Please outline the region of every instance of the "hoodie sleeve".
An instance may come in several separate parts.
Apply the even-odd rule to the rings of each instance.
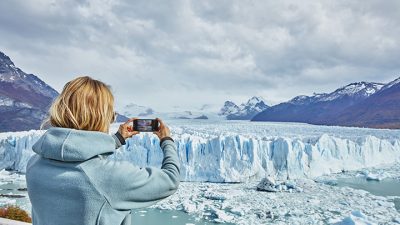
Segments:
[[[125,140],[119,132],[117,132],[111,136],[113,137],[113,138],[115,142],[115,149],[118,149],[119,148],[126,143]]]
[[[179,161],[175,144],[172,140],[163,140],[160,145],[164,155],[161,168],[152,167],[140,168],[126,161],[118,161],[101,159],[91,160],[81,166],[91,182],[95,187],[107,200],[113,209],[126,210],[137,208],[146,207],[173,194],[177,189],[179,185],[180,170]]]

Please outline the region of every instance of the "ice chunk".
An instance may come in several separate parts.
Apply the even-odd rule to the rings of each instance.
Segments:
[[[368,217],[361,212],[359,211],[352,211],[350,215],[342,220],[335,223],[333,224],[338,225],[373,225],[378,224],[368,219]]]
[[[230,215],[226,212],[222,210],[213,208],[211,211],[217,218],[214,219],[215,222],[222,223],[229,222],[233,220],[234,218],[234,216],[232,215]]]
[[[369,173],[366,177],[367,180],[371,180],[380,181],[386,178],[386,175],[384,173],[378,174],[380,173],[375,174],[373,173]]]

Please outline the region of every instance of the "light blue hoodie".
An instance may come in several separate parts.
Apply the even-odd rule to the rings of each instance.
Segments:
[[[102,132],[86,131],[63,128],[50,128],[38,141],[33,147],[33,151],[37,153],[28,161],[26,177],[28,193],[32,206],[32,213],[33,225],[131,225],[131,209],[149,206],[171,195],[177,190],[179,183],[179,162],[175,144],[170,140],[162,140],[161,147],[164,154],[161,169],[152,167],[140,168],[125,161],[107,160],[107,156],[113,153],[121,144],[118,139]]]

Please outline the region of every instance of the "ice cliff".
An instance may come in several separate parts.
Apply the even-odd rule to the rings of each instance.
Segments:
[[[375,166],[392,163],[400,160],[400,138],[393,138],[379,137],[372,135],[362,135],[357,138],[350,138],[340,137],[334,134],[323,134],[312,137],[278,136],[269,137],[265,135],[240,135],[236,134],[208,135],[202,132],[197,133],[192,131],[188,134],[184,132],[173,133],[181,162],[181,176],[183,181],[239,182],[270,175],[280,179],[307,177],[315,177],[326,174]],[[4,168],[21,172],[25,172],[26,163],[33,153],[31,147],[44,131],[29,131],[31,132],[0,133],[0,170]],[[159,166],[162,159],[162,154],[157,137],[145,133],[128,140],[126,145],[117,151],[109,160],[127,160],[141,167],[146,166]]]

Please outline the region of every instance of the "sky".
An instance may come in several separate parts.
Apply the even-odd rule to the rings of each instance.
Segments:
[[[228,99],[240,104],[253,96],[262,96],[270,106],[286,101],[298,95],[311,95],[315,93],[330,92],[349,83],[360,81],[388,82],[400,76],[400,0],[388,0],[286,1],[264,0],[254,1],[242,0],[238,1],[216,0],[137,1],[127,0],[1,0],[0,5],[0,51],[11,57],[17,67],[28,73],[33,73],[60,92],[65,83],[79,75],[87,75],[111,85],[115,97],[117,109],[131,103],[150,107],[159,111],[169,111],[173,109],[197,110],[205,104],[218,108]]]

